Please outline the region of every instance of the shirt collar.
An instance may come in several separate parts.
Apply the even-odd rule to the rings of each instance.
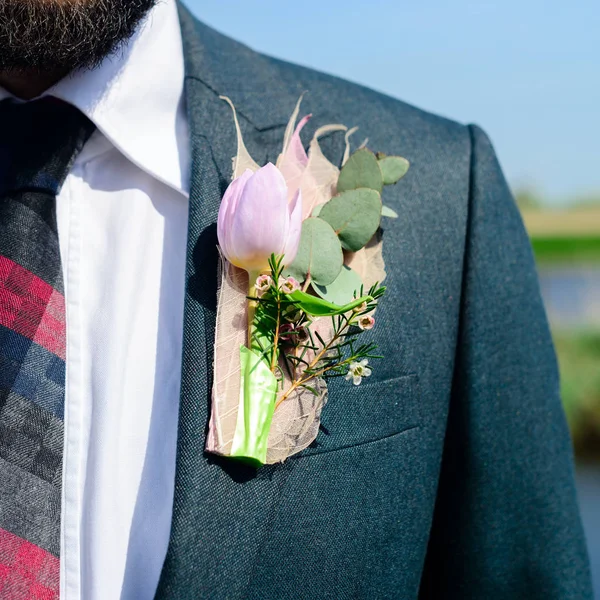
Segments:
[[[106,58],[97,69],[79,71],[62,80],[43,94],[57,97],[79,108],[123,155],[150,175],[187,196],[189,189],[190,162],[189,133],[184,101],[184,59],[178,14],[175,0],[164,0],[156,4],[136,33],[119,52]],[[9,95],[0,88],[0,99]]]

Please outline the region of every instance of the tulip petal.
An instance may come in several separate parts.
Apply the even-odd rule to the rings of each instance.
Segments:
[[[289,231],[284,250],[284,265],[288,265],[292,263],[295,258],[297,253],[301,235],[302,223],[302,195],[300,190],[298,190],[295,197],[289,205],[290,217]]]
[[[292,137],[288,149],[286,150],[285,157],[289,156],[291,160],[301,165],[306,166],[308,159],[307,153],[302,143],[300,135],[301,131],[308,122],[312,116],[312,113],[302,118],[298,124]]]
[[[311,117],[311,115],[306,115],[299,123],[285,151],[279,158],[278,167],[285,179],[288,189],[288,198],[290,202],[295,196],[301,184],[302,176],[306,169],[309,159],[301,140],[300,135],[302,130]]]
[[[272,253],[282,254],[288,234],[290,217],[287,199],[287,187],[282,174],[273,164],[269,163],[254,174],[247,182],[232,218],[231,235],[229,239],[235,264],[249,271],[267,269],[268,259]]]
[[[221,202],[218,215],[217,228],[217,236],[221,250],[227,259],[230,260],[231,250],[232,216],[234,213],[241,197],[244,189],[248,181],[253,175],[252,171],[248,169],[239,177],[232,182],[228,187]]]

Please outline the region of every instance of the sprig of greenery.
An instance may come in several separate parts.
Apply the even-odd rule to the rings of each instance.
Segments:
[[[351,363],[365,359],[384,358],[376,353],[377,346],[374,342],[360,343],[359,337],[364,332],[357,326],[360,318],[374,311],[380,299],[385,292],[385,288],[375,283],[365,295],[363,287],[355,293],[355,298],[369,296],[369,301],[350,312],[331,317],[333,334],[330,340],[323,339],[319,332],[311,330],[312,318],[282,288],[280,283],[283,279],[283,258],[272,255],[269,262],[271,282],[269,289],[261,295],[248,298],[256,303],[253,331],[253,343],[269,365],[283,388],[284,375],[279,364],[280,357],[292,381],[290,387],[281,394],[276,406],[285,401],[295,390],[302,388],[319,395],[312,382],[316,379],[346,376]],[[287,330],[284,336],[282,330],[284,325]]]
[[[368,294],[373,300],[367,303],[362,307],[351,312],[331,317],[333,333],[331,340],[324,340],[318,331],[313,332],[307,327],[308,342],[296,344],[290,351],[283,353],[286,360],[294,366],[294,374],[290,388],[284,392],[277,402],[277,406],[287,399],[295,389],[302,387],[316,394],[314,387],[307,385],[316,378],[332,378],[346,375],[349,367],[352,363],[364,359],[379,359],[384,357],[375,353],[377,346],[374,342],[359,344],[357,339],[364,332],[356,326],[360,318],[372,312],[377,306],[378,301],[385,292],[385,288],[376,284],[369,289]],[[310,361],[306,361],[306,356],[310,350],[315,355]],[[358,297],[364,296],[364,291],[361,287]]]

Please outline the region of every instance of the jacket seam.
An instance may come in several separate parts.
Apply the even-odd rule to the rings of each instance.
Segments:
[[[413,430],[421,428],[420,424],[413,425],[399,431],[396,431],[377,438],[363,441],[353,444],[349,444],[321,451],[317,451],[306,454],[299,454],[289,457],[289,460],[294,460],[333,453],[355,448],[358,448],[381,442],[397,436],[400,436]]]

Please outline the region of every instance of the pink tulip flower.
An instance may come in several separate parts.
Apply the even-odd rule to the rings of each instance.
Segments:
[[[255,172],[248,170],[232,182],[226,191],[220,206],[217,227],[219,244],[224,255],[232,264],[245,270],[254,275],[269,270],[268,262],[271,255],[284,256],[284,265],[290,264],[295,258],[299,245],[302,223],[302,204],[300,190],[288,203],[288,189],[283,175],[273,164],[269,163]]]

